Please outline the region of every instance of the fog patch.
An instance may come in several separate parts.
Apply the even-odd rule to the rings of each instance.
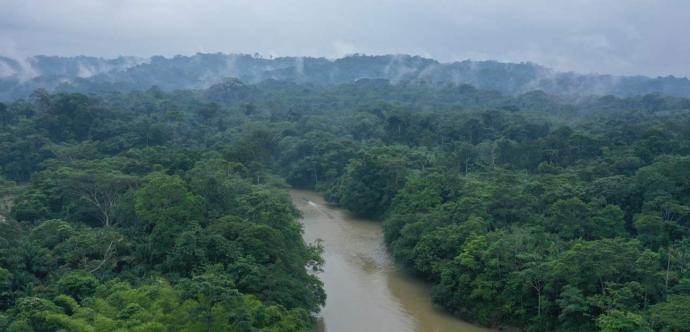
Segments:
[[[304,58],[302,57],[296,57],[295,60],[295,70],[296,74],[300,81],[302,81],[304,78]]]
[[[5,54],[3,60],[3,56],[0,56],[0,78],[7,79],[12,78],[17,80],[21,83],[23,83],[39,76],[40,76],[40,70],[34,66],[32,58],[26,58],[9,56]]]
[[[388,79],[392,84],[396,84],[410,75],[417,72],[419,68],[411,66],[407,66],[404,61],[411,58],[409,56],[401,55],[393,55],[388,63],[383,70],[384,77]]]
[[[17,71],[11,66],[6,62],[4,60],[0,60],[0,78],[9,78],[13,77],[17,75]]]

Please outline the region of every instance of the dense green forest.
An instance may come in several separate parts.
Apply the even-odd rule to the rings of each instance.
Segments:
[[[28,98],[0,105],[0,215],[0,330],[23,331],[309,330],[325,296],[317,276],[323,262],[318,245],[304,244],[296,211],[282,188],[290,186],[320,190],[330,200],[359,215],[383,221],[386,244],[395,258],[432,282],[434,301],[461,318],[492,327],[516,327],[532,331],[690,331],[690,100],[656,95],[622,98],[612,96],[576,98],[532,92],[511,97],[465,85],[408,84],[366,79],[336,86],[268,80],[253,85],[230,79],[204,90],[116,92],[93,95],[35,92]]]
[[[313,314],[325,301],[321,282],[309,270],[321,268],[320,248],[304,244],[296,210],[285,193],[274,188],[282,184],[252,162],[252,144],[261,144],[248,133],[229,134],[208,147],[202,134],[208,129],[217,106],[195,102],[192,98],[179,105],[181,95],[163,95],[153,92],[100,99],[77,94],[48,95],[37,93],[32,100],[0,105],[1,127],[2,198],[11,209],[0,225],[0,331],[311,331]]]

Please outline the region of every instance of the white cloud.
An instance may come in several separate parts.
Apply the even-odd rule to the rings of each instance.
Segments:
[[[17,75],[17,71],[10,66],[9,64],[2,60],[0,60],[0,78],[8,78],[13,77]]]
[[[690,30],[690,0],[635,1],[625,0],[577,0],[573,1],[535,0],[513,1],[491,0],[328,0],[236,0],[232,1],[170,0],[0,0],[0,38],[0,54],[6,54],[5,41],[14,44],[16,54],[96,55],[101,56],[135,55],[139,56],[189,54],[201,51],[321,56],[339,56],[355,52],[370,53],[405,53],[431,55],[443,61],[471,58],[537,62],[557,69],[620,74],[663,74],[690,75],[687,59],[690,54],[690,41],[682,33]]]
[[[337,41],[333,43],[334,52],[333,55],[337,58],[343,57],[349,55],[356,53],[356,48],[353,44],[346,42],[341,41]]]
[[[0,31],[0,55],[14,60],[19,66],[19,68],[14,68],[7,63],[3,62],[5,68],[0,68],[0,77],[4,76],[5,77],[12,76],[21,81],[25,81],[37,77],[40,73],[35,69],[34,69],[29,60],[29,55],[19,50],[12,36],[4,31]]]

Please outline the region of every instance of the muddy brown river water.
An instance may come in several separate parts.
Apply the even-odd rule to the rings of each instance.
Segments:
[[[319,194],[309,191],[291,190],[290,194],[294,203],[303,214],[304,237],[307,242],[313,242],[319,239],[323,240],[325,264],[323,273],[318,274],[324,283],[327,296],[326,304],[321,313],[319,324],[319,331],[338,332],[344,331],[401,332],[405,331],[438,332],[454,331],[467,332],[492,331],[462,321],[444,312],[432,304],[430,285],[406,272],[394,263],[384,247],[382,229],[380,223],[353,217],[346,211],[327,205]]]

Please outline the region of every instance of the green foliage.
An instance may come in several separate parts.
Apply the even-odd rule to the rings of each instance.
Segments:
[[[605,332],[637,332],[635,331],[646,332],[653,331],[643,316],[633,313],[616,310],[610,312],[602,315],[597,318],[597,325],[600,331]]]
[[[44,247],[52,249],[77,234],[74,228],[68,222],[57,219],[52,220],[47,220],[41,223],[32,229],[29,238]]]
[[[36,92],[31,98],[0,105],[0,330],[25,331],[308,330],[325,299],[321,281],[307,269],[318,270],[323,262],[318,246],[304,244],[296,210],[279,185],[323,190],[328,199],[362,216],[383,220],[385,243],[394,257],[433,283],[433,300],[453,314],[490,326],[510,326],[536,331],[688,330],[686,297],[690,294],[690,175],[690,104],[686,99],[657,96],[558,98],[539,91],[510,97],[464,85],[397,83],[342,75],[347,84],[315,85],[270,81],[250,85],[233,79],[207,90],[166,92],[162,89],[95,95]],[[372,59],[354,57],[351,66]],[[328,81],[306,65],[308,74]],[[497,79],[487,86],[505,88]]]
[[[687,313],[688,308],[690,305],[690,296],[686,295],[672,295],[665,301],[654,305],[651,309],[651,322],[654,327],[662,331],[676,332],[679,331],[686,331],[690,329],[690,317]]]
[[[206,209],[205,214],[212,218],[217,218],[229,213],[237,213],[240,205],[239,199],[241,195],[245,194],[251,191],[251,184],[245,179],[242,176],[247,174],[247,170],[242,164],[230,162],[220,159],[211,159],[201,161],[196,163],[193,168],[186,172],[185,176],[188,180],[190,191],[204,198],[206,202]]]
[[[166,331],[170,330],[189,331],[244,331],[255,330],[278,331],[310,331],[307,311],[300,309],[288,310],[278,305],[268,306],[264,305],[254,297],[240,294],[229,281],[223,281],[223,276],[211,274],[181,281],[180,287],[174,287],[162,280],[146,285],[133,287],[125,283],[112,284],[109,288],[101,291],[86,304],[80,306],[74,299],[64,294],[54,300],[65,310],[61,312],[56,305],[46,300],[27,299],[22,301],[21,316],[30,317],[30,328],[48,331],[64,330],[73,331]],[[18,331],[27,326],[27,320],[19,319],[10,325]]]
[[[380,217],[392,202],[396,192],[401,189],[405,181],[407,161],[403,150],[396,149],[371,151],[365,153],[359,158],[353,160],[349,165],[343,177],[338,194],[338,202],[350,210],[365,217]]]
[[[200,221],[203,217],[204,201],[202,197],[193,194],[189,191],[185,182],[179,177],[160,174],[153,174],[149,178],[147,183],[139,189],[135,195],[135,209],[138,219],[150,227],[186,223],[193,221]]]
[[[285,193],[261,183],[272,177],[267,172],[275,145],[275,127],[260,125],[241,134],[240,144],[226,144],[203,128],[224,116],[219,105],[189,103],[180,111],[154,91],[150,95],[134,93],[125,105],[118,106],[117,98],[106,101],[81,95],[37,95],[35,103],[15,104],[30,109],[3,125],[7,131],[0,135],[0,170],[3,175],[21,181],[20,185],[1,179],[0,214],[0,330],[17,331],[249,331],[303,331],[312,329],[313,316],[326,300],[320,280],[307,271],[323,262],[319,251],[303,242],[297,213]],[[199,116],[187,116],[186,112],[201,108]],[[199,145],[184,145],[198,139]],[[15,137],[27,137],[27,142]]]
[[[93,295],[98,284],[98,280],[93,275],[83,272],[70,272],[59,279],[55,284],[56,290],[62,294],[65,294],[73,298],[78,301],[81,301],[85,298]]]

